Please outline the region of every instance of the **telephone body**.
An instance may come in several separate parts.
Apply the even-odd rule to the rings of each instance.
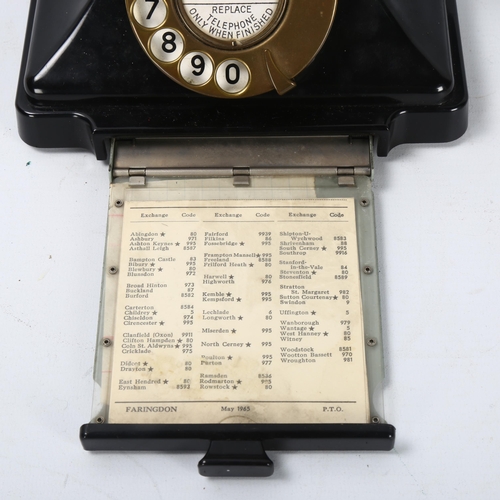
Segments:
[[[107,250],[96,364],[97,399],[90,422],[80,429],[83,446],[91,450],[209,450],[198,467],[203,475],[271,475],[273,466],[264,449],[352,449],[387,450],[393,447],[396,429],[382,418],[376,401],[383,375],[371,179],[373,150],[382,157],[400,143],[447,142],[459,138],[467,128],[467,91],[455,0],[252,0],[248,2],[217,0],[32,0],[16,101],[20,137],[30,145],[46,148],[82,148],[92,151],[99,160],[110,160],[112,177]],[[252,198],[243,194],[254,182],[264,190],[279,186],[269,207],[277,207],[287,184],[275,180],[288,176],[311,181],[289,203],[304,207],[303,193],[310,197],[321,211],[326,199],[351,199],[355,207],[359,254],[359,294],[367,335],[357,347],[366,354],[366,417],[349,421],[335,414],[341,406],[322,406],[322,417],[291,419],[290,414],[273,420],[235,420],[228,424],[199,418],[175,423],[159,420],[119,421],[108,391],[113,345],[110,335],[116,311],[108,305],[117,294],[118,255],[112,251],[120,245],[121,226],[115,221],[145,198],[161,205],[170,186],[168,179],[191,179],[198,190],[209,177],[231,178],[222,190],[228,198]],[[210,199],[218,207],[224,198],[213,190],[207,197],[191,189],[196,199]],[[190,199],[193,214],[205,208]],[[329,217],[344,216],[334,210]]]
[[[455,0],[423,0],[417,3],[410,0],[361,0],[339,1],[331,29],[313,61],[295,76],[284,75],[296,85],[281,97],[274,89],[250,98],[210,99],[180,85],[162,73],[137,41],[129,17],[130,10],[120,1],[76,0],[69,3],[58,0],[32,1],[17,102],[20,135],[27,143],[40,147],[82,147],[94,151],[98,159],[107,159],[112,138],[160,137],[269,135],[292,136],[323,134],[367,134],[375,137],[378,154],[384,156],[396,145],[411,142],[446,142],[459,137],[467,127],[467,94]],[[277,68],[288,63],[273,55]],[[206,44],[206,53],[223,50]],[[331,14],[335,1],[325,0]],[[239,51],[227,50],[229,60]],[[290,0],[289,5],[311,3]],[[304,38],[298,33],[293,37],[300,42]]]

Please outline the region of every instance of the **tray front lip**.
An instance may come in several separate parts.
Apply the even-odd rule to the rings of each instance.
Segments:
[[[260,441],[266,450],[310,450],[353,450],[390,451],[394,447],[396,428],[389,424],[209,424],[90,424],[82,425],[80,432],[80,439],[85,450],[96,451],[206,451],[211,441]]]

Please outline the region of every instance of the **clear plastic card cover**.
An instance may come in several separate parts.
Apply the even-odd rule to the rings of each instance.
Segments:
[[[101,308],[94,377],[96,385],[92,413],[92,422],[188,424],[203,423],[364,423],[383,421],[381,391],[383,368],[371,179],[359,176],[354,187],[339,187],[335,177],[256,177],[248,187],[234,187],[231,179],[152,180],[140,188],[121,181],[111,185]]]

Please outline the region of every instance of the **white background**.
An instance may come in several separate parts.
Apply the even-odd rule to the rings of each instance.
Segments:
[[[254,500],[261,497],[371,499],[497,499],[500,494],[500,299],[500,163],[499,158],[500,136],[500,3],[496,0],[458,0],[470,96],[470,127],[464,138],[447,145],[411,145],[396,148],[387,159],[376,159],[376,193],[381,287],[387,373],[385,396],[385,417],[398,428],[397,441],[393,452],[270,453],[276,464],[276,474],[270,479],[206,479],[198,475],[196,466],[201,454],[119,453],[91,453],[83,451],[78,440],[78,427],[89,418],[92,393],[92,371],[107,204],[107,167],[86,152],[34,150],[19,139],[15,120],[14,101],[29,0],[2,4],[0,39],[1,74],[0,141],[0,384],[0,498],[32,499],[225,498]]]

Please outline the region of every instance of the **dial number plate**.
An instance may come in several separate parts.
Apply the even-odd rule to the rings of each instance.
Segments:
[[[235,42],[241,47],[260,39],[277,23],[285,3],[279,0],[251,0],[247,2],[231,0],[219,0],[215,2],[211,0],[181,0],[182,9],[184,14],[207,43],[228,42]]]
[[[177,83],[194,91],[214,97],[233,98],[254,96],[275,89],[280,95],[295,87],[294,78],[312,61],[327,37],[335,14],[337,0],[251,0],[247,2],[236,0],[125,0],[128,15],[136,36],[144,50],[158,67]]]

